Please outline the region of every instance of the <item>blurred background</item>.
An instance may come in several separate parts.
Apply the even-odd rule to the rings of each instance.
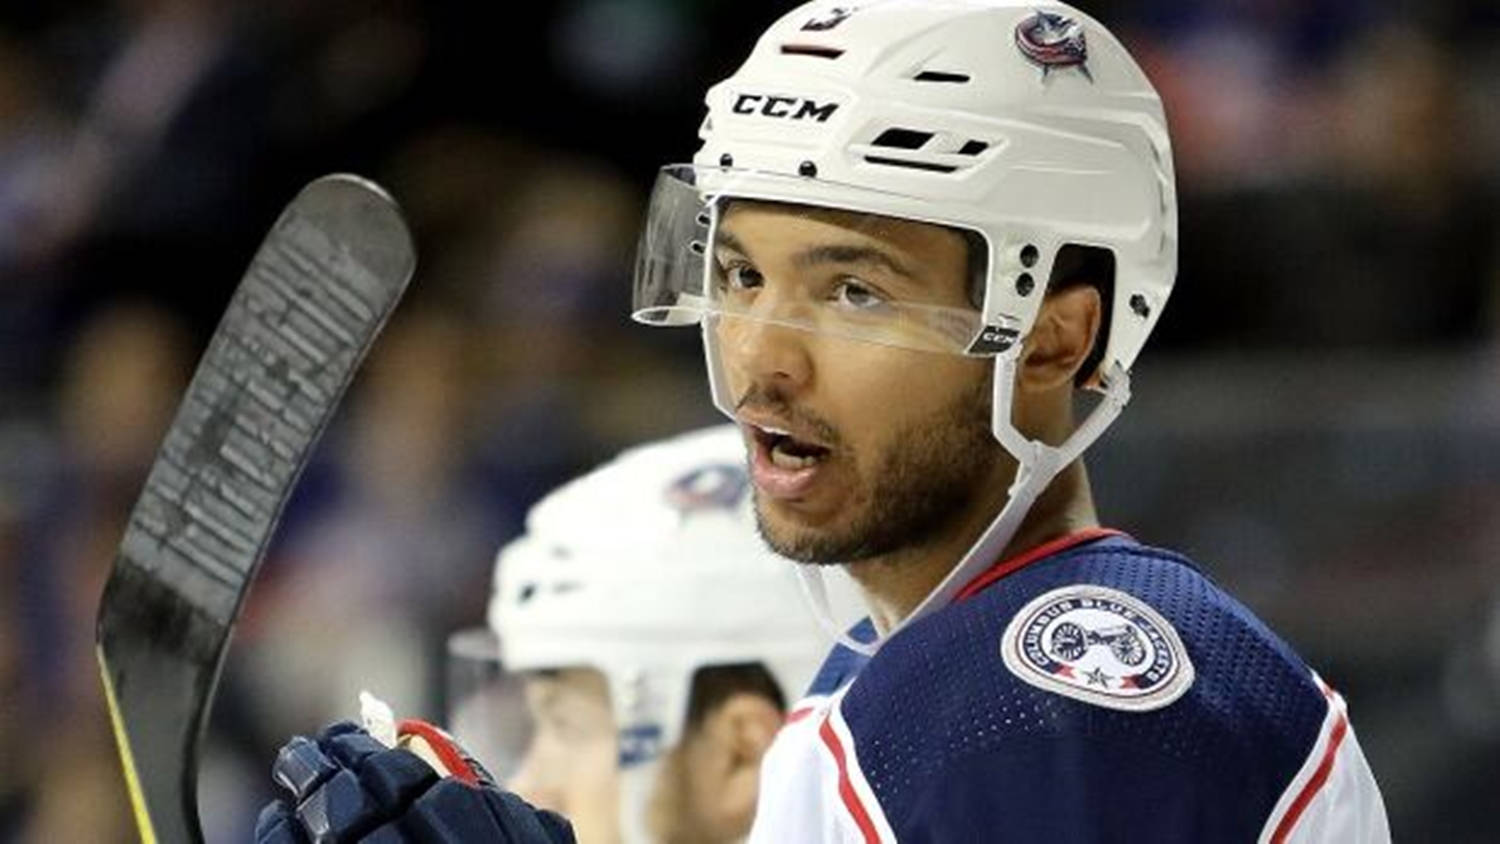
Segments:
[[[691,157],[705,86],[731,72],[761,29],[792,3],[718,0],[568,0],[520,4],[401,0],[58,0],[0,4],[0,842],[133,841],[91,649],[95,607],[128,511],[193,364],[261,236],[301,183],[331,170],[357,171],[383,181],[406,207],[423,255],[416,281],[303,479],[234,641],[202,769],[202,806],[211,841],[248,841],[275,750],[289,735],[356,712],[355,691],[367,686],[409,714],[441,716],[442,642],[451,629],[481,623],[493,552],[549,487],[633,442],[713,421],[695,333],[639,330],[627,318],[629,255],[656,166]],[[1134,405],[1089,458],[1106,523],[1192,554],[1281,632],[1349,699],[1358,734],[1383,788],[1397,840],[1492,841],[1500,755],[1500,6],[1486,0],[1116,0],[1080,4],[1115,27],[1162,88],[1175,138],[1182,219],[1180,284],[1136,376]]]

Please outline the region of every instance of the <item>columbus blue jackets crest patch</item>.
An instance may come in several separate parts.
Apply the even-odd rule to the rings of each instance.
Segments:
[[[1046,592],[1023,607],[1007,626],[1000,647],[1005,665],[1025,682],[1041,689],[1104,707],[1132,711],[1148,711],[1169,705],[1192,685],[1195,670],[1174,627],[1145,602],[1121,591],[1095,585],[1073,585]]]

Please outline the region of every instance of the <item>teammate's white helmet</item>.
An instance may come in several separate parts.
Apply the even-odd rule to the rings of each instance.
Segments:
[[[954,573],[958,579],[993,561],[1040,490],[1108,425],[1128,399],[1128,372],[1170,294],[1176,273],[1177,211],[1170,145],[1160,97],[1117,39],[1096,20],[1063,3],[1014,0],[874,0],[866,3],[818,1],[796,8],[770,27],[739,71],[711,89],[695,162],[663,169],[636,257],[634,316],[662,325],[702,322],[711,386],[719,409],[732,414],[713,321],[728,314],[889,345],[996,358],[992,431],[1021,466],[1008,509]],[[935,223],[975,233],[984,243],[982,292],[972,309],[911,302],[883,303],[880,318],[828,308],[744,313],[714,283],[710,255],[721,210],[733,199],[754,199]],[[1092,383],[1106,398],[1061,449],[1029,440],[1011,424],[1012,389],[1021,343],[1036,319],[1059,249],[1067,244],[1104,248],[1114,256],[1113,292],[1105,307],[1106,348]]]
[[[720,426],[626,451],[608,464],[550,494],[529,513],[526,535],[501,551],[488,616],[500,644],[502,665],[510,672],[571,667],[594,667],[607,678],[620,735],[622,764],[648,760],[677,742],[685,721],[693,673],[704,666],[759,662],[769,670],[789,702],[803,693],[828,646],[801,598],[792,563],[770,553],[756,534],[740,434],[733,426]]]

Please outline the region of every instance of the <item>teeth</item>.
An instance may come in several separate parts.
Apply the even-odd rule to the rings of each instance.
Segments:
[[[771,427],[761,426],[756,426],[761,431],[768,434],[778,436],[790,436],[790,432],[786,430]]]
[[[806,468],[811,466],[818,462],[817,457],[805,456],[795,456],[784,451],[779,444],[771,449],[770,454],[772,463],[779,468],[792,470]]]

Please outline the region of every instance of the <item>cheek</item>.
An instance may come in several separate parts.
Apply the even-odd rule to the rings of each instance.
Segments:
[[[604,786],[606,792],[610,792],[617,785],[619,772],[619,755],[618,744],[613,741],[600,740],[592,744],[581,756],[585,767],[589,771],[591,780]]]
[[[613,743],[595,742],[586,747],[573,747],[567,760],[565,780],[568,792],[569,816],[578,832],[580,841],[610,841],[616,839],[619,798],[619,773],[617,765],[617,750]]]
[[[568,760],[568,780],[580,799],[597,810],[608,812],[617,798],[619,785],[618,746],[615,741],[595,738],[585,743],[577,744],[572,747]]]
[[[744,321],[720,318],[709,331],[714,340],[722,370],[735,395],[739,394],[746,385],[745,365],[746,361],[742,335],[746,327]]]
[[[851,443],[873,442],[905,432],[940,408],[950,407],[959,396],[973,392],[977,383],[988,384],[989,362],[949,355],[919,353],[874,346],[854,346],[832,343],[818,355],[819,410],[823,410]]]

